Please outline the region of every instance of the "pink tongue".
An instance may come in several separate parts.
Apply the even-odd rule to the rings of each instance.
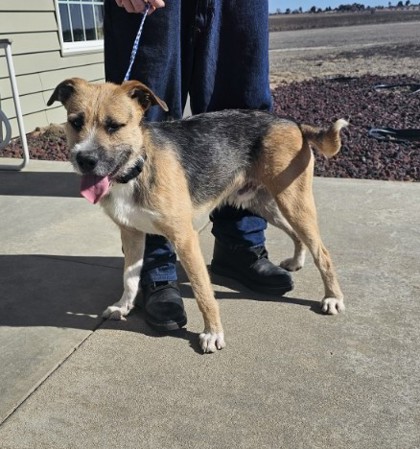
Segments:
[[[110,187],[110,182],[108,176],[100,177],[96,175],[90,174],[84,174],[81,179],[81,187],[80,191],[81,195],[87,199],[90,203],[95,204],[107,193]]]

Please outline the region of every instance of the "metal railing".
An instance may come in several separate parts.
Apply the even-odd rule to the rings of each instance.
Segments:
[[[22,145],[23,157],[21,164],[10,165],[6,164],[0,165],[0,169],[5,170],[22,170],[28,163],[30,158],[29,153],[23,119],[18,91],[17,87],[16,78],[12,57],[11,44],[13,43],[8,39],[0,39],[0,48],[5,51],[6,58],[11,85],[19,131]],[[12,132],[9,120],[2,110],[0,108],[0,152],[10,141]],[[3,134],[3,126],[5,130],[4,137]]]

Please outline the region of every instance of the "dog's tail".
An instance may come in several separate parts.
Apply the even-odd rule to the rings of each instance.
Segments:
[[[346,120],[340,119],[335,122],[327,129],[323,129],[303,124],[301,125],[301,129],[304,136],[309,142],[312,145],[323,154],[327,157],[331,157],[338,153],[341,147],[340,130],[349,124]]]

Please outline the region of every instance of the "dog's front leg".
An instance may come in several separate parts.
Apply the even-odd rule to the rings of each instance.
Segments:
[[[126,229],[122,228],[121,233],[122,245],[125,258],[124,263],[124,273],[123,277],[124,285],[124,291],[120,300],[106,309],[103,313],[103,317],[118,320],[124,320],[134,306],[134,302],[138,292],[139,287],[140,275],[143,263],[143,258],[145,243],[145,233],[131,229]]]
[[[183,232],[169,233],[179,258],[189,278],[195,297],[204,320],[204,331],[199,335],[201,349],[206,353],[212,353],[225,347],[224,334],[220,318],[219,307],[215,297],[206,265],[199,245],[198,234],[192,227],[188,229],[185,227],[179,227]]]

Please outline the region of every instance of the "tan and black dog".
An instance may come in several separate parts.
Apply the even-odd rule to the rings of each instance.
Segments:
[[[246,208],[263,217],[271,224],[284,230],[293,240],[295,247],[294,256],[281,264],[291,272],[303,266],[305,255],[304,245],[308,247],[321,274],[326,292],[321,304],[322,312],[334,314],[344,310],[343,296],[328,252],[321,241],[312,191],[314,157],[310,145],[315,147],[328,157],[338,153],[341,144],[340,129],[348,124],[345,120],[339,120],[325,130],[278,118],[267,112],[247,110],[230,110],[201,114],[182,120],[154,123],[142,121],[146,109],[156,104],[167,111],[167,105],[142,83],[132,80],[119,85],[109,83],[93,84],[74,77],[64,81],[57,86],[47,105],[59,100],[65,106],[68,116],[66,128],[72,163],[82,177],[82,194],[93,203],[99,202],[105,211],[120,228],[125,259],[124,274],[124,291],[121,299],[104,312],[105,317],[122,320],[132,309],[138,290],[146,233],[161,234],[171,241],[188,276],[204,320],[204,331],[199,337],[203,352],[213,352],[225,346],[218,304],[215,299],[208,272],[200,249],[197,230],[207,223],[209,213],[215,208],[227,203]]]

